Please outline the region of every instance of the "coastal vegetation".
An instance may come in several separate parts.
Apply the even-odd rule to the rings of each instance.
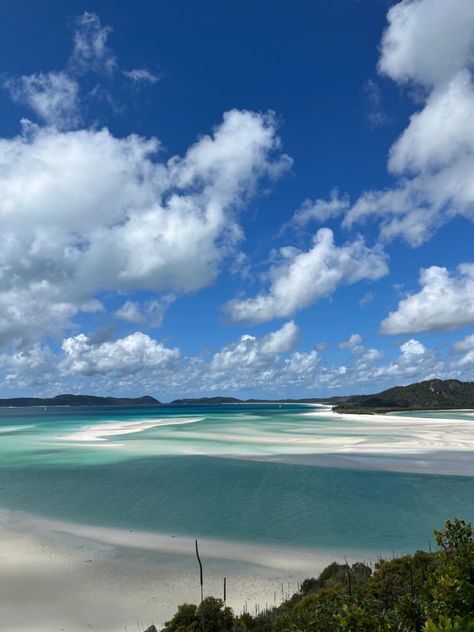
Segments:
[[[474,544],[472,526],[459,519],[447,522],[441,530],[434,532],[439,550],[432,552],[419,551],[414,554],[377,562],[373,569],[360,561],[352,565],[332,563],[318,577],[305,580],[297,593],[279,605],[254,614],[246,612],[236,615],[220,598],[206,597],[200,605],[182,604],[172,619],[164,625],[163,632],[474,632]],[[152,625],[147,632],[155,632],[156,628]]]
[[[404,386],[399,386],[383,391],[378,394],[351,396],[337,403],[333,410],[342,413],[354,412],[359,413],[369,413],[408,410],[434,410],[453,409],[474,408],[474,382],[462,382],[458,380],[445,380],[434,379]]]

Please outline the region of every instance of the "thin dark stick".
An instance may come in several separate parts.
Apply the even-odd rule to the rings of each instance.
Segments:
[[[202,608],[203,600],[203,570],[201,560],[199,555],[198,546],[198,542],[196,538],[195,543],[195,547],[197,559],[199,564],[200,572],[200,578],[201,600],[201,616],[202,628],[203,632],[205,632],[204,619],[204,613]]]
[[[223,590],[223,595],[224,607],[226,604],[226,577],[224,577]]]
[[[203,601],[203,570],[201,560],[199,555],[198,546],[198,542],[196,538],[195,542],[195,546],[196,554],[200,569],[200,578],[201,598],[201,605]]]

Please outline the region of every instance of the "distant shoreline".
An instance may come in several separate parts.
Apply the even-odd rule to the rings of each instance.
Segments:
[[[426,381],[390,388],[377,394],[340,396],[268,399],[249,398],[245,400],[230,396],[222,396],[176,399],[166,403],[148,395],[137,397],[109,397],[89,395],[63,394],[50,398],[26,397],[6,398],[0,399],[0,408],[67,406],[184,406],[247,404],[252,405],[264,404],[281,405],[301,405],[332,406],[335,413],[364,414],[377,414],[391,412],[440,411],[474,409],[474,382],[462,382],[456,379],[432,379]]]

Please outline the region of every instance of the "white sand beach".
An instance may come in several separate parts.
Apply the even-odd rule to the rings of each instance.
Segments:
[[[180,602],[198,602],[200,593],[193,539],[170,535],[146,533],[61,522],[13,512],[0,511],[0,598],[2,605],[2,632],[82,632],[87,629],[111,632],[144,630],[150,623],[161,624],[171,616]],[[238,613],[246,606],[251,613],[257,604],[262,608],[278,603],[285,596],[295,591],[303,579],[318,573],[334,559],[343,560],[343,556],[324,552],[200,539],[199,545],[204,567],[204,593],[222,597],[223,576],[227,578],[227,603]],[[361,553],[355,559],[368,559]]]

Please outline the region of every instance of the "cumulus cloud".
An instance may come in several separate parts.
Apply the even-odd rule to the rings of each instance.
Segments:
[[[233,322],[244,321],[259,323],[276,318],[287,317],[334,292],[339,284],[352,284],[363,279],[376,280],[388,273],[386,257],[379,248],[369,249],[360,237],[340,247],[335,244],[332,230],[323,227],[315,234],[312,248],[306,252],[288,247],[279,249],[280,262],[272,267],[268,274],[270,285],[269,291],[260,293],[254,298],[232,300],[226,306],[226,311]]]
[[[448,4],[443,0],[405,0],[391,7],[387,16],[389,25],[382,38],[381,56],[378,67],[382,73],[401,83],[409,80],[429,86],[444,82],[462,68],[470,65],[474,60],[474,35],[472,27],[474,20],[474,7],[470,0],[451,0]]]
[[[100,19],[95,13],[86,11],[76,19],[73,41],[73,49],[70,60],[70,64],[75,71],[80,73],[90,71],[111,73],[116,69],[117,63],[116,57],[108,45],[107,41],[112,29],[110,26],[102,26]]]
[[[90,375],[99,374],[118,374],[122,373],[131,374],[144,370],[168,367],[172,361],[179,359],[179,349],[170,349],[141,332],[136,332],[130,335],[120,339],[93,344],[88,336],[81,334],[65,339],[61,345],[66,357],[60,362],[59,367],[63,373]]]
[[[202,362],[194,387],[200,383],[203,390],[238,391],[244,389],[258,389],[268,391],[284,390],[293,386],[309,384],[314,381],[320,359],[317,351],[300,352],[294,351],[299,335],[299,329],[294,322],[290,321],[277,330],[259,338],[248,334],[242,335],[237,342],[226,345],[214,355],[207,366]]]
[[[269,334],[263,338],[261,347],[262,353],[269,354],[275,353],[277,354],[292,351],[295,347],[298,341],[299,335],[299,329],[293,320],[284,325],[278,330]]]
[[[436,377],[470,379],[474,357],[474,350],[467,340],[459,349],[462,357],[443,354],[438,347],[431,350],[414,338],[401,342],[398,356],[383,364],[381,350],[364,346],[361,341],[355,340],[349,357],[331,354],[331,361],[314,349],[295,350],[298,334],[296,323],[291,322],[261,337],[245,334],[236,341],[227,344],[210,357],[182,357],[177,349],[168,347],[140,331],[115,341],[96,334],[88,336],[81,334],[64,339],[60,354],[55,354],[46,347],[35,345],[26,350],[0,354],[0,375],[6,389],[25,392],[34,387],[34,392],[52,395],[62,392],[84,392],[132,394],[148,392],[162,399],[202,393],[251,393],[258,396],[322,396],[337,392],[348,394],[363,390],[373,392],[397,384],[404,384]]]
[[[353,334],[345,341],[339,343],[338,348],[341,350],[349,350],[351,353],[355,362],[353,369],[361,375],[364,375],[376,362],[382,358],[384,354],[381,350],[374,348],[367,348],[362,343],[363,340],[361,335],[357,334]],[[343,374],[347,372],[347,367],[345,367]]]
[[[371,380],[378,381],[385,381],[393,385],[394,381],[401,384],[404,384],[441,377],[454,377],[451,367],[446,364],[444,359],[440,357],[433,351],[428,349],[419,341],[415,339],[411,339],[400,345],[400,354],[397,359],[385,365],[375,367],[366,373],[366,377]]]
[[[102,291],[147,291],[182,294],[195,291],[212,283],[218,274],[222,260],[231,253],[242,236],[237,213],[249,196],[255,193],[260,179],[277,177],[289,166],[290,160],[281,154],[273,115],[234,110],[227,113],[211,135],[201,137],[183,156],[160,162],[157,158],[160,145],[157,139],[137,136],[115,137],[107,129],[68,131],[25,125],[22,135],[11,139],[0,139],[0,215],[2,226],[0,238],[0,305],[8,306],[0,315],[0,337],[37,338],[69,326],[73,316],[82,310],[101,309],[95,298]]]
[[[396,311],[390,313],[388,317],[381,322],[381,332],[387,334],[397,334],[452,329],[474,323],[474,264],[462,264],[457,267],[457,272],[450,274],[446,268],[434,266],[421,270],[420,277],[421,290],[416,293],[410,294],[400,302]]]
[[[218,371],[246,367],[251,367],[255,369],[264,366],[268,366],[275,362],[279,354],[293,350],[298,340],[299,332],[298,328],[294,322],[290,321],[284,325],[278,330],[272,332],[260,339],[254,336],[246,334],[242,336],[238,342],[226,346],[212,357],[211,368]]]
[[[410,339],[401,345],[400,348],[402,354],[405,358],[409,358],[411,356],[416,356],[425,354],[426,350],[423,344],[419,341],[415,339]]]
[[[457,215],[474,220],[474,187],[471,175],[474,170],[474,89],[472,72],[474,57],[474,6],[470,0],[455,0],[447,4],[444,0],[404,0],[390,9],[388,16],[389,24],[382,39],[379,71],[401,84],[406,83],[420,89],[418,95],[423,104],[422,108],[411,116],[409,125],[391,148],[388,165],[389,172],[397,178],[395,186],[382,190],[370,190],[361,195],[348,212],[343,223],[347,227],[375,216],[380,222],[380,237],[386,241],[401,237],[413,246],[418,246],[430,238],[435,230]]]
[[[60,129],[76,127],[80,122],[79,83],[62,71],[60,72],[38,73],[7,80],[4,84],[15,102],[25,104],[39,116],[46,124],[55,126]]]

